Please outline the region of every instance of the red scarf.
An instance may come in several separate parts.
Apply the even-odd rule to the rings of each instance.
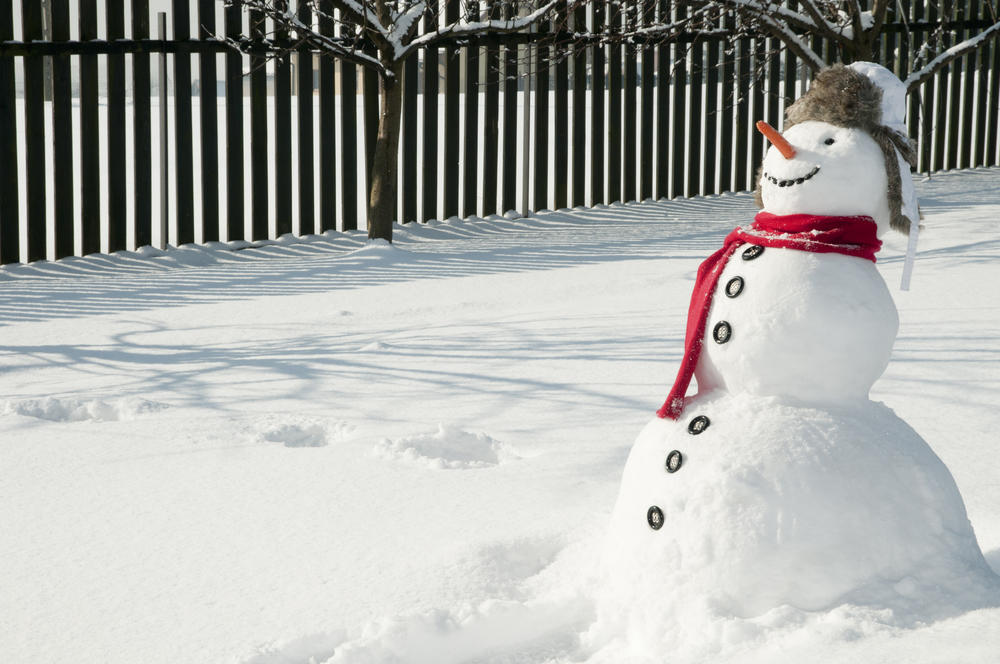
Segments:
[[[708,314],[719,279],[731,255],[742,245],[748,242],[766,247],[788,248],[817,253],[837,253],[875,261],[875,255],[882,243],[876,236],[876,225],[870,216],[827,216],[803,214],[780,216],[760,211],[750,227],[737,227],[725,239],[724,246],[706,259],[699,267],[690,303],[687,323],[684,355],[674,384],[664,404],[656,413],[661,418],[677,419],[683,411],[685,395],[701,353]]]

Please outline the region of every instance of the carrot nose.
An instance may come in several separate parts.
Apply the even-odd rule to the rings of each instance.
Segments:
[[[764,121],[757,121],[756,127],[774,146],[786,159],[792,159],[796,154],[794,147],[774,128]]]

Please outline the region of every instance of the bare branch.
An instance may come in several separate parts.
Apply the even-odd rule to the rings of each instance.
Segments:
[[[816,3],[816,0],[800,0],[800,4],[805,8],[815,27],[819,30],[822,35],[839,43],[843,43],[845,39],[841,29],[829,23],[819,7]]]
[[[872,12],[873,16],[873,24],[870,30],[873,35],[880,34],[885,23],[889,5],[892,0],[874,0]],[[905,12],[900,13],[908,30],[907,16]]]
[[[768,16],[762,16],[761,21],[770,32],[812,69],[814,73],[825,67],[826,63],[819,54],[814,51],[796,34],[784,24]]]
[[[862,13],[863,11],[859,0],[848,0],[848,14],[851,22],[852,36],[856,38],[860,38],[864,31],[862,20]]]

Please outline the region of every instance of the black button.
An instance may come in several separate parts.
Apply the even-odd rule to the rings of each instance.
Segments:
[[[666,459],[665,467],[668,473],[673,473],[680,469],[683,462],[683,455],[677,450],[673,450],[668,455]]]
[[[691,420],[688,426],[688,432],[693,435],[697,435],[705,431],[711,423],[709,418],[703,415],[699,415]]]
[[[752,245],[746,249],[742,253],[742,259],[748,261],[753,260],[759,257],[764,251],[764,247],[759,245]]]
[[[730,340],[732,333],[731,325],[726,321],[721,321],[716,324],[713,330],[713,337],[716,343],[723,344]]]
[[[736,276],[728,281],[725,288],[725,292],[728,297],[734,298],[740,295],[744,287],[744,281],[742,277]]]
[[[650,527],[654,530],[660,529],[664,523],[664,518],[662,510],[658,507],[654,505],[647,510],[647,521]]]

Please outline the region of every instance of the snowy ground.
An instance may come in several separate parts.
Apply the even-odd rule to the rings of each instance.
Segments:
[[[159,255],[124,254],[0,268],[0,660],[15,662],[490,662],[597,661],[589,636],[593,571],[625,458],[633,439],[660,404],[675,373],[695,266],[732,227],[753,215],[749,195],[421,226],[397,227],[395,246],[365,246],[362,234],[327,236],[234,251],[186,247]],[[900,309],[900,333],[892,362],[873,392],[923,435],[955,475],[987,560],[1000,571],[1000,498],[995,445],[1000,427],[1000,296],[994,285],[1000,253],[1000,169],[940,174],[919,186],[927,216],[911,292],[898,291],[903,238],[890,237],[879,263]],[[995,662],[1000,648],[1000,609],[985,609],[934,624],[905,627],[846,605],[812,615],[786,606],[754,620],[707,630],[699,649],[663,654],[662,661]]]

